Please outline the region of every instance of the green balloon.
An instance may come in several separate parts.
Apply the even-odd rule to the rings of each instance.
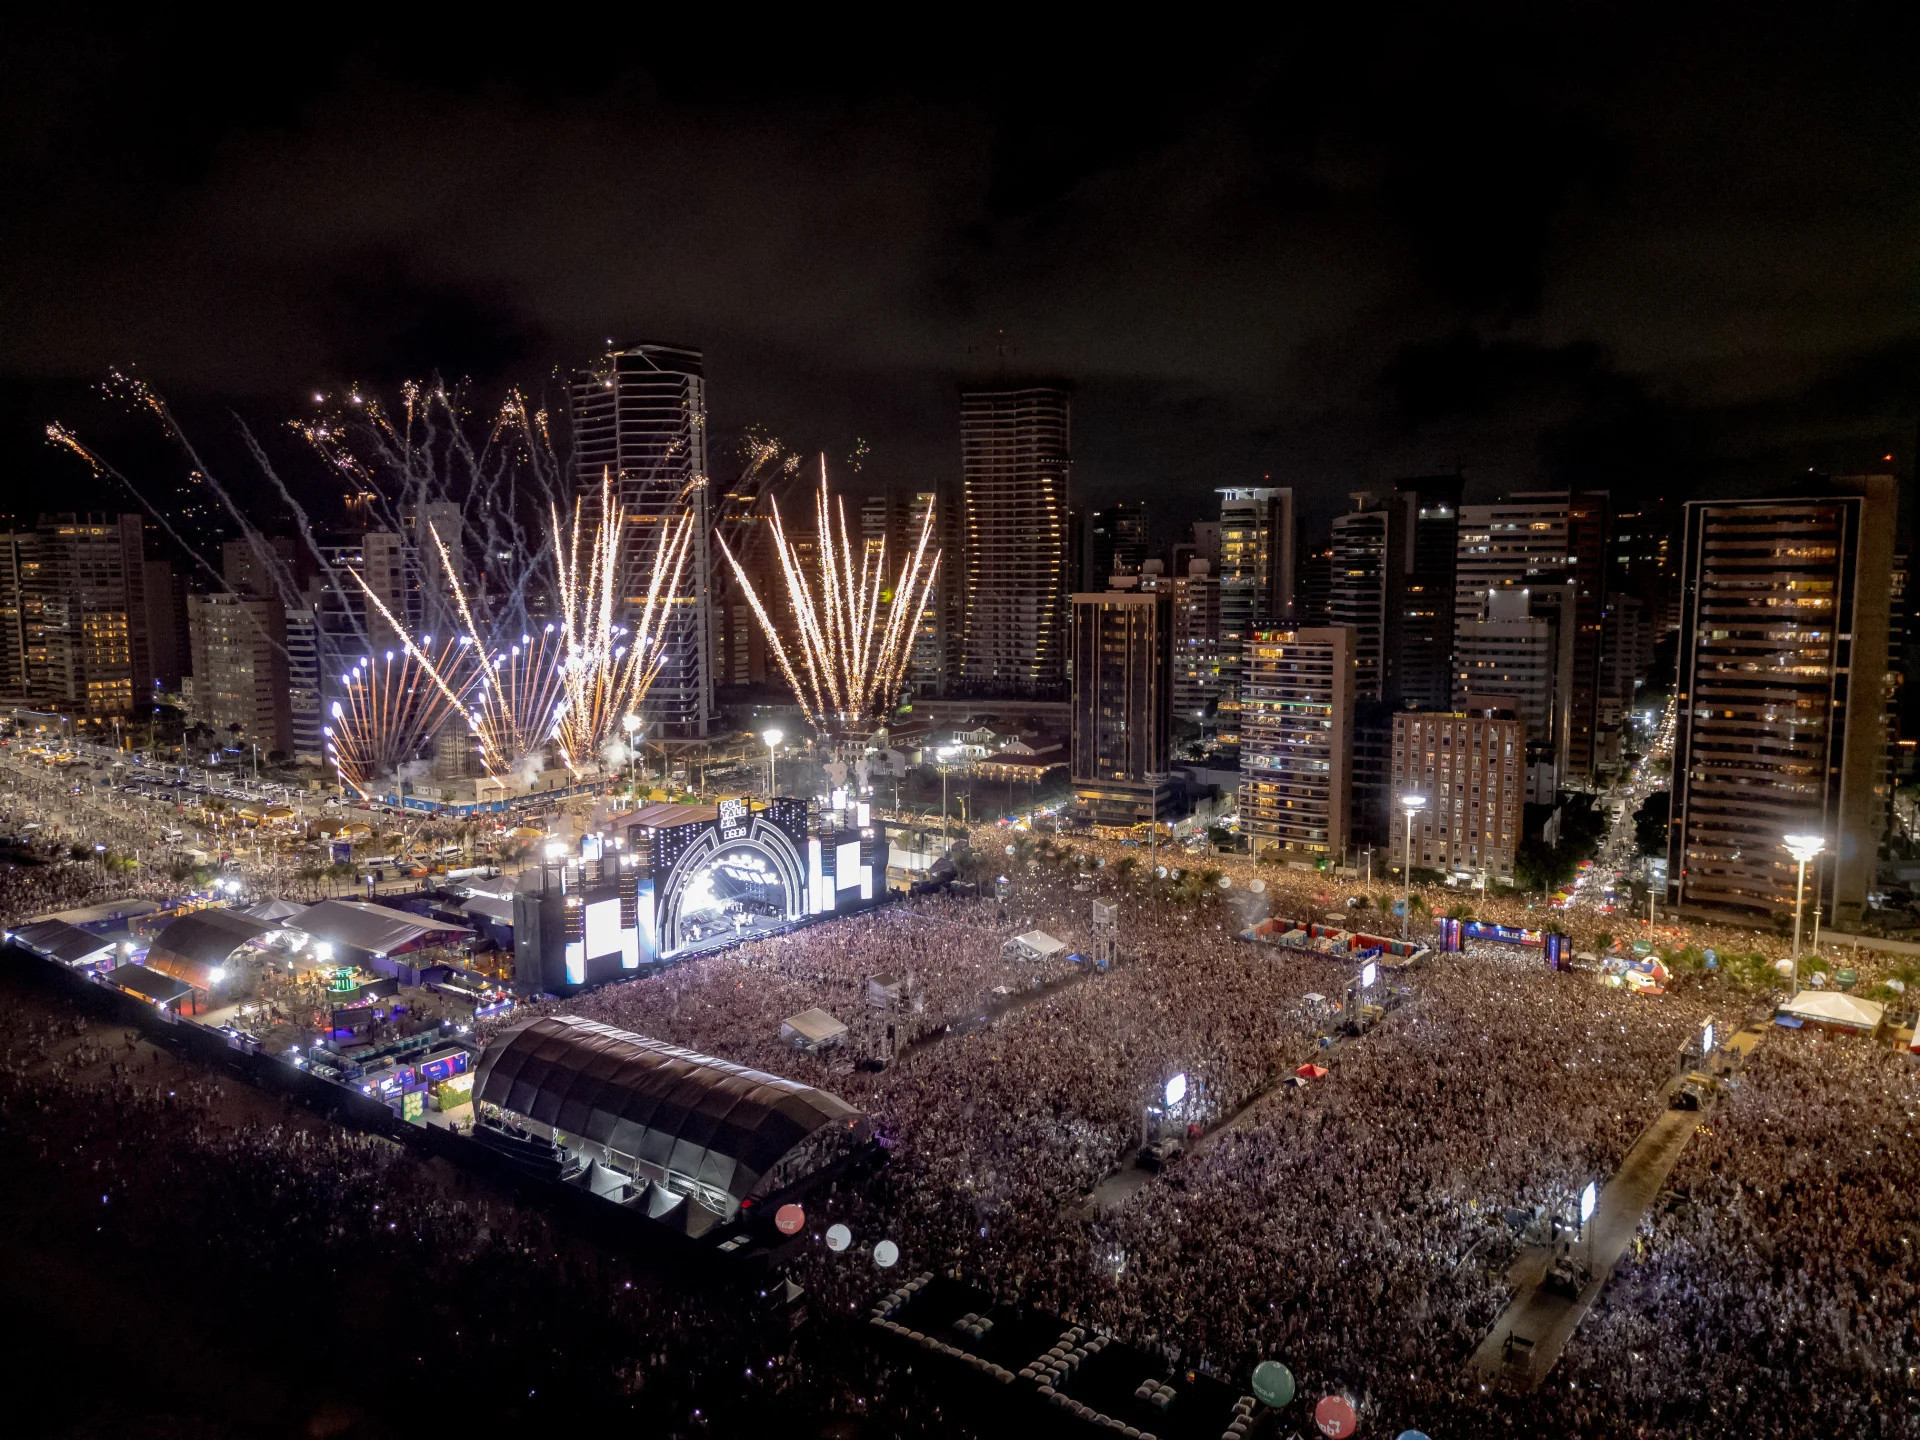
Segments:
[[[1257,1365],[1252,1373],[1251,1384],[1255,1396],[1268,1406],[1275,1408],[1285,1407],[1295,1396],[1295,1380],[1289,1369],[1278,1361],[1266,1360]]]

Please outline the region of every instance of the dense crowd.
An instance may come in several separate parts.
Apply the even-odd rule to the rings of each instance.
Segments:
[[[65,1263],[97,1282],[88,1303],[112,1302],[111,1333],[49,1351],[20,1433],[39,1433],[30,1412],[44,1403],[59,1433],[92,1433],[87,1407],[129,1389],[142,1430],[163,1413],[198,1416],[176,1433],[418,1433],[456,1408],[519,1426],[625,1419],[654,1435],[814,1432],[864,1419],[876,1434],[958,1434],[913,1380],[813,1329],[795,1333],[743,1292],[692,1291],[555,1227],[538,1213],[384,1140],[355,1134],[176,1065],[119,1030],[72,1018],[28,1019],[17,1012],[0,1045],[0,1192],[19,1259],[10,1288]],[[87,1385],[59,1383],[73,1356],[97,1356],[105,1339],[115,1361]],[[66,1306],[34,1302],[36,1342],[72,1323]],[[269,1408],[232,1417],[236,1393]],[[195,1353],[215,1335],[222,1364]]]
[[[1676,1053],[1707,1017],[1730,1034],[1756,999],[1724,976],[1680,978],[1665,997],[1640,997],[1544,967],[1537,952],[1478,945],[1387,974],[1379,1023],[1359,1037],[1339,1033],[1350,963],[1236,938],[1257,914],[1379,916],[1385,890],[1348,912],[1350,888],[1313,873],[1223,864],[1230,885],[1133,885],[1145,855],[1094,845],[1006,867],[1016,879],[1006,899],[933,896],[731,947],[650,976],[535,1008],[578,1014],[831,1089],[873,1116],[891,1158],[808,1202],[815,1233],[834,1219],[902,1246],[904,1271],[939,1270],[1114,1332],[1179,1367],[1244,1381],[1258,1359],[1284,1360],[1309,1395],[1340,1389],[1356,1400],[1366,1433],[1727,1435],[1912,1435],[1920,1226],[1916,1062],[1881,1045],[1770,1032],[1691,1144],[1617,1274],[1543,1389],[1522,1398],[1484,1391],[1466,1361],[1511,1295],[1509,1270],[1589,1181],[1605,1181],[1661,1107]],[[176,1133],[217,1178],[185,1179],[168,1159],[130,1186],[182,1185],[208,1214],[263,1208],[292,1222],[251,1232],[234,1259],[272,1274],[306,1265],[288,1231],[305,1226],[333,1259],[356,1243],[427,1274],[448,1266],[486,1324],[455,1349],[474,1366],[492,1366],[516,1326],[586,1391],[631,1400],[643,1385],[681,1418],[743,1402],[699,1381],[697,1354],[771,1348],[780,1385],[824,1415],[861,1398],[935,1425],[850,1355],[839,1383],[810,1372],[803,1355],[648,1284],[630,1283],[520,1211],[496,1215],[417,1178],[391,1147],[298,1127],[221,1127],[193,1091],[160,1098],[118,1057],[66,1043],[69,1068],[107,1068],[84,1105],[56,1084],[44,1049],[0,1055],[0,1136],[37,1166],[72,1167],[43,1137],[79,1108],[80,1154],[134,1153],[127,1128]],[[796,1263],[819,1311],[853,1320],[872,1302],[878,1273],[814,1247]],[[1036,928],[1091,956],[1094,891],[1121,902],[1118,964],[1018,958],[1004,942]],[[637,1358],[578,1341],[565,1294],[614,1295],[584,1315],[644,1338]],[[791,1049],[780,1022],[816,1007],[849,1025],[845,1044],[818,1054]],[[1192,1152],[1156,1177],[1120,1177],[1145,1137],[1181,1135]],[[1481,916],[1536,927],[1549,918],[1514,901],[1472,898]],[[1752,933],[1697,925],[1668,942],[1754,946]],[[1599,947],[1605,916],[1563,918],[1579,945]],[[1108,867],[1076,883],[1075,850]],[[369,1208],[386,1193],[391,1218],[384,1238]],[[1164,1105],[1173,1076],[1187,1077],[1185,1098]],[[1306,1061],[1328,1073],[1289,1084]]]
[[[1371,1425],[1530,1435],[1544,1413],[1580,1432],[1687,1421],[1686,1434],[1743,1433],[1717,1419],[1698,1344],[1737,1344],[1756,1321],[1736,1308],[1744,1286],[1694,1280],[1728,1308],[1706,1320],[1662,1304],[1610,1303],[1542,1393],[1520,1399],[1482,1392],[1466,1361],[1512,1293],[1507,1274],[1523,1247],[1547,1237],[1588,1180],[1604,1182],[1661,1108],[1677,1052],[1709,1016],[1724,1035],[1740,1025],[1755,997],[1722,981],[1684,982],[1663,998],[1640,997],[1542,966],[1537,953],[1485,946],[1430,959],[1386,982],[1395,999],[1369,1034],[1321,1045],[1348,978],[1344,962],[1236,940],[1244,913],[1218,888],[1179,904],[1152,888],[1123,901],[1122,962],[1109,974],[1061,976],[1000,955],[1004,937],[1035,926],[1086,947],[1086,899],[1043,877],[1003,901],[930,899],[703,958],[658,979],[613,986],[556,1006],[829,1087],[871,1113],[895,1149],[874,1179],[840,1185],[818,1202],[821,1216],[903,1244],[908,1265],[956,1273],[999,1293],[1103,1326],[1181,1366],[1240,1380],[1261,1357],[1285,1360],[1307,1389],[1345,1390]],[[1866,1064],[1890,1086],[1912,1086],[1910,1060],[1843,1040],[1783,1073],[1774,1105],[1815,1096],[1840,1111]],[[1190,1076],[1192,1101],[1176,1119],[1208,1132],[1184,1161],[1138,1187],[1104,1188],[1141,1142],[1146,1115],[1174,1073]],[[863,1001],[867,976],[910,972],[925,998],[921,1042],[877,1072],[851,1062],[878,1052]],[[1846,1311],[1888,1392],[1904,1387],[1912,1291],[1892,1283],[1852,1298]],[[818,1004],[862,1026],[849,1050],[816,1056],[790,1052],[778,1035],[781,1016]],[[1730,1103],[1729,1144],[1757,1147],[1741,1161],[1755,1175],[1781,1170],[1773,1125],[1737,1121],[1767,1082],[1764,1065]],[[1776,1276],[1771,1303],[1811,1306],[1805,1325],[1832,1336],[1836,1302],[1816,1269]],[[801,1262],[807,1281],[831,1308],[864,1309],[872,1284],[822,1254]],[[1903,1170],[1846,1195],[1835,1217],[1887,1200],[1895,1228],[1912,1189]],[[1632,1315],[1629,1353],[1675,1360],[1640,1366],[1634,1385],[1611,1377],[1623,1338],[1615,1313]],[[945,1019],[972,1013],[997,987],[1009,993],[990,1028],[937,1033]],[[1651,1221],[1639,1248],[1651,1266],[1672,1242],[1667,1219]],[[1835,1395],[1851,1397],[1849,1349],[1827,1345]],[[1713,1236],[1713,1266],[1727,1263],[1751,1238],[1731,1231]],[[1282,1083],[1304,1061],[1321,1060],[1330,1074],[1299,1087]],[[1858,1258],[1865,1274],[1885,1264],[1878,1251]],[[1748,1393],[1774,1379],[1756,1362]],[[1836,1130],[1798,1143],[1850,1142]],[[1829,1413],[1854,1418],[1849,1397]]]

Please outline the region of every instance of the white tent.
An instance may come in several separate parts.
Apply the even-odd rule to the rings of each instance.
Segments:
[[[1063,942],[1043,931],[1034,930],[1010,939],[1003,948],[1007,957],[1015,959],[1042,960],[1064,955],[1068,948]]]
[[[828,1012],[816,1007],[786,1018],[781,1025],[781,1038],[796,1048],[812,1051],[833,1047],[843,1042],[848,1034],[848,1027]]]
[[[1883,1020],[1885,1008],[1884,1004],[1837,992],[1802,991],[1799,995],[1781,1005],[1777,1014],[1799,1020],[1803,1023],[1868,1033],[1877,1031]]]

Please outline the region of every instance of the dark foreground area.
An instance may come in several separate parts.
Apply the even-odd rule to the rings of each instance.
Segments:
[[[627,1425],[661,1437],[769,1433],[850,1437],[964,1434],[902,1373],[893,1376],[841,1327],[814,1323],[796,1331],[748,1294],[708,1290],[595,1247],[441,1161],[421,1161],[390,1142],[343,1130],[277,1097],[179,1061],[125,1027],[90,1020],[0,966],[0,1202],[8,1221],[0,1300],[16,1318],[7,1432],[22,1435],[229,1435],[412,1436],[448,1425],[523,1432],[576,1422]]]

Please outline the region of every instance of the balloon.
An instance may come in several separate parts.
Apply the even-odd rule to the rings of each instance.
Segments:
[[[1431,1440],[1424,1432],[1409,1429],[1400,1433],[1396,1440]]]
[[[1288,1367],[1276,1361],[1267,1360],[1259,1363],[1253,1370],[1251,1384],[1255,1396],[1270,1407],[1279,1408],[1289,1404],[1295,1395],[1295,1380]]]
[[[849,1228],[843,1224],[836,1223],[828,1228],[825,1238],[828,1248],[835,1253],[845,1251],[850,1245],[852,1237]]]
[[[880,1268],[890,1268],[899,1260],[899,1251],[896,1244],[890,1240],[883,1240],[875,1246],[873,1253],[874,1262]]]
[[[805,1211],[798,1205],[789,1203],[781,1206],[775,1213],[775,1227],[784,1235],[794,1235],[805,1225]]]
[[[1351,1405],[1343,1396],[1330,1395],[1322,1398],[1315,1407],[1314,1418],[1316,1427],[1331,1440],[1342,1440],[1353,1435],[1357,1427],[1357,1417]]]

